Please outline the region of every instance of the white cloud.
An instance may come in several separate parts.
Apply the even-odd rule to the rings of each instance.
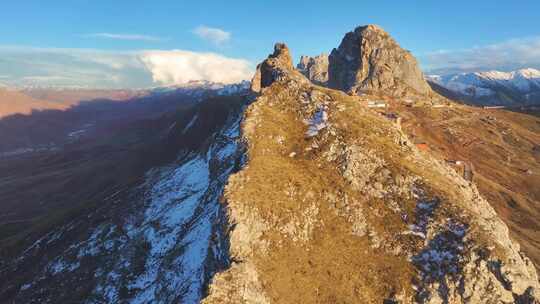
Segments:
[[[0,46],[0,70],[10,78],[2,81],[11,86],[49,86],[70,87],[74,86],[98,88],[112,88],[145,87],[153,85],[151,76],[137,56],[141,52],[117,51],[107,51],[91,49],[57,48],[39,48],[19,46]]]
[[[226,43],[231,39],[231,33],[218,28],[213,28],[205,26],[200,26],[193,30],[193,33],[200,37],[201,38],[210,42],[218,46],[221,46]]]
[[[249,62],[242,59],[229,58],[215,53],[198,53],[189,51],[177,50],[172,51],[148,51],[143,53],[140,57],[142,61],[151,72],[154,81],[166,85],[170,85],[186,83],[192,80],[206,80],[214,82],[229,83],[234,83],[248,79],[252,76],[253,70]]]
[[[160,37],[146,35],[136,34],[127,34],[107,33],[93,33],[89,34],[82,35],[85,37],[97,38],[101,38],[117,40],[142,41],[155,42],[166,40]]]
[[[35,82],[52,82],[60,80],[62,81],[71,79],[69,77],[59,76],[26,76],[22,77],[23,80]]]
[[[253,71],[249,62],[245,60],[226,57],[215,53],[200,53],[180,50],[168,51],[161,50],[145,51],[140,50],[130,51],[107,51],[92,49],[49,48],[37,48],[21,46],[0,46],[0,71],[2,71],[2,83],[12,86],[76,86],[98,88],[141,88],[159,85],[170,85],[186,83],[192,80],[204,80],[227,83],[234,83],[251,77]]]
[[[495,44],[458,50],[441,50],[429,53],[419,56],[426,70],[435,71],[466,71],[489,70],[512,70],[527,67],[540,68],[540,37],[529,37],[509,40]]]

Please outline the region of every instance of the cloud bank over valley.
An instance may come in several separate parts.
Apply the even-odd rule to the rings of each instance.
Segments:
[[[91,49],[39,48],[16,46],[2,46],[0,50],[0,70],[2,74],[0,84],[16,87],[25,86],[79,87],[96,88],[143,88],[167,85],[179,85],[194,80],[204,80],[227,83],[233,83],[249,79],[254,71],[254,66],[247,60],[229,57],[215,53],[180,50],[148,50],[126,51],[108,51]]]

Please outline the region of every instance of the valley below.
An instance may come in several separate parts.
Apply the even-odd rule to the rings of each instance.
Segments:
[[[539,304],[540,297],[540,118],[535,111],[516,102],[516,111],[478,106],[440,84],[427,82],[415,58],[378,25],[366,25],[345,34],[339,46],[327,55],[303,56],[295,69],[288,45],[276,42],[273,52],[258,65],[252,81],[227,85],[196,80],[186,85],[142,90],[21,90],[2,97],[24,105],[0,113],[0,169],[0,303],[360,303],[496,303]]]

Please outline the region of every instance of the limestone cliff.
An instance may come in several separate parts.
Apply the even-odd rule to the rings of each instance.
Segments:
[[[297,70],[299,71],[311,81],[316,84],[321,85],[326,85],[328,78],[328,67],[329,63],[328,59],[328,55],[322,54],[314,57],[306,56],[301,56],[300,61],[297,66]]]
[[[328,83],[329,87],[355,94],[368,91],[384,91],[393,95],[401,95],[413,93],[428,94],[432,91],[424,78],[416,60],[410,52],[401,48],[389,34],[376,25],[360,26],[353,31],[346,34],[338,48],[333,50],[329,57]]]
[[[282,79],[286,77],[293,77],[298,80],[302,79],[307,81],[300,73],[294,70],[292,59],[288,47],[283,43],[276,43],[274,47],[274,52],[269,55],[267,59],[257,66],[256,72],[252,80],[251,89],[254,92],[259,93],[264,88],[269,86],[274,82]]]

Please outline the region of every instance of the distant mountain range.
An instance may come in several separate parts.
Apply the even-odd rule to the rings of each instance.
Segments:
[[[439,86],[447,90],[456,95],[455,97],[476,105],[494,105],[515,106],[540,105],[540,71],[532,68],[528,68],[509,72],[493,71],[450,74],[444,75],[430,75],[425,76],[435,89]]]
[[[208,97],[208,95],[219,96],[238,94],[249,89],[250,84],[248,81],[232,84],[226,84],[207,81],[191,81],[186,84],[138,89],[100,89],[69,87],[43,86],[37,87],[33,86],[17,87],[10,87],[0,83],[0,118],[10,115],[17,114],[29,114],[36,110],[52,110],[50,109],[62,110],[83,102],[100,100],[119,101],[124,101],[139,97],[165,95],[187,95],[196,98]]]
[[[289,303],[502,303],[539,304],[540,286],[536,270],[540,263],[540,150],[540,118],[510,111],[489,110],[457,104],[432,91],[413,55],[401,47],[381,26],[365,25],[348,32],[329,56],[303,57],[301,65],[295,69],[289,47],[277,42],[271,55],[258,65],[252,82],[229,85],[198,81],[183,85],[130,91],[38,90],[14,91],[35,98],[60,102],[83,98],[65,110],[32,111],[31,115],[9,115],[0,121],[0,303],[182,303],[186,304]],[[496,73],[506,91],[523,93],[524,85],[509,85]],[[474,82],[474,88],[492,89],[483,82]],[[372,103],[382,104],[384,108],[370,108]]]
[[[30,114],[33,110],[56,109],[65,109],[68,105],[57,103],[52,102],[44,100],[40,100],[28,95],[18,91],[9,90],[0,86],[0,118],[8,115],[17,113],[20,114]]]

